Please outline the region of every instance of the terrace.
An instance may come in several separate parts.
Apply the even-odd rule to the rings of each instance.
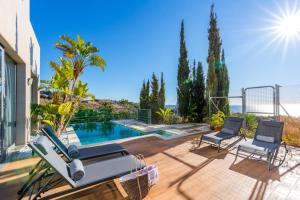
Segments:
[[[142,153],[145,157],[147,163],[157,163],[160,174],[160,179],[157,185],[152,187],[146,199],[183,199],[187,200],[198,199],[283,199],[297,199],[300,194],[300,167],[299,169],[300,158],[299,149],[289,146],[288,147],[289,152],[283,164],[278,168],[268,171],[266,163],[240,157],[234,162],[234,158],[236,150],[236,145],[240,142],[235,138],[229,141],[224,142],[224,149],[218,154],[216,148],[206,145],[200,147],[195,149],[200,134],[196,134],[168,140],[164,140],[156,137],[148,137],[120,143],[133,154]],[[26,179],[31,166],[38,162],[39,158],[29,158],[29,159],[12,162],[3,166],[0,175],[0,195],[6,199],[16,199],[18,190]],[[81,191],[64,196],[56,197],[57,199],[126,199],[127,196],[120,184],[118,179],[93,186]],[[70,186],[61,185],[43,195],[51,195],[64,190]],[[283,150],[280,150],[279,157],[283,156]],[[98,161],[93,159],[91,162]]]

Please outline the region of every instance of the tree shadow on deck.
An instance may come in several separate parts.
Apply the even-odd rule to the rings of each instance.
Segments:
[[[186,199],[191,200],[195,199],[188,194],[182,188],[183,184],[190,178],[202,169],[207,166],[215,160],[224,159],[226,159],[225,158],[229,151],[225,149],[218,153],[215,149],[210,146],[206,146],[199,149],[191,149],[190,152],[206,158],[206,160],[196,166],[191,165],[183,161],[176,157],[170,155],[166,153],[164,153],[164,155],[168,156],[190,167],[191,169],[192,170],[182,176],[173,181],[169,184],[169,188],[177,184],[176,188],[177,188],[178,193]]]
[[[159,153],[165,152],[167,150],[171,148],[175,147],[200,136],[202,134],[204,134],[208,132],[205,132],[197,134],[171,139],[165,140],[154,136],[141,138],[120,143],[132,154],[141,154],[145,157],[150,157]]]

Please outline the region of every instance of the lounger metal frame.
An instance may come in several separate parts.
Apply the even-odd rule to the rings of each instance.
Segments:
[[[40,172],[38,177],[36,173],[35,175],[36,179],[31,178],[31,180],[25,187],[23,186],[18,198],[18,199],[22,199],[25,195],[29,193],[29,195],[28,199],[31,200],[31,199],[35,200],[39,198],[44,199],[49,199],[67,194],[84,188],[111,180],[118,178],[124,175],[129,174],[127,173],[123,173],[93,182],[75,187],[68,181],[64,177],[64,176],[57,171],[51,165],[48,161],[44,159],[40,152],[38,152],[31,142],[27,145],[32,148],[32,150],[40,156],[42,160],[42,161],[39,162],[44,162],[49,167],[46,167],[40,170],[36,169],[31,171],[36,170]],[[41,197],[41,195],[49,190],[54,187],[63,182],[67,183],[71,188],[70,189],[59,192],[43,197]],[[46,181],[46,183],[42,185],[41,186],[42,181]],[[35,194],[35,190],[37,191]]]
[[[242,122],[239,128],[239,132],[238,130],[237,134],[233,134],[232,137],[220,140],[220,142],[218,144],[214,142],[209,141],[205,140],[203,140],[203,136],[205,135],[201,135],[200,140],[198,145],[198,149],[200,147],[202,142],[208,144],[212,145],[216,145],[217,144],[218,152],[219,154],[221,147],[221,145],[222,141],[236,137],[240,137],[245,139],[246,141],[246,137],[242,134],[241,134],[240,130],[242,126]],[[221,132],[221,131],[217,133],[215,134],[217,134]]]

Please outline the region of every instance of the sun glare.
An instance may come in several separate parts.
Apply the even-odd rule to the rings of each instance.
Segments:
[[[265,18],[266,24],[261,30],[266,34],[263,35],[268,36],[269,41],[264,44],[263,51],[274,45],[275,49],[282,51],[282,59],[284,60],[286,56],[288,50],[291,45],[294,46],[300,44],[300,6],[298,0],[290,1],[275,1],[275,7],[272,7],[272,11],[270,8],[263,8],[269,16]]]
[[[299,37],[300,33],[300,16],[298,15],[291,15],[287,16],[281,17],[283,18],[279,20],[277,28],[278,33],[282,35],[281,36],[286,38],[295,37]]]

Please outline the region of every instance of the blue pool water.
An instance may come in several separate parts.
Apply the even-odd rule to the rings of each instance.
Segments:
[[[115,123],[109,122],[88,122],[90,123],[86,123],[72,124],[72,125],[82,145],[93,144],[111,141],[119,139],[121,139],[139,136],[150,134],[151,133],[146,133],[135,130]],[[160,132],[156,132],[156,133],[167,137],[171,135],[170,133],[163,131],[158,131]]]

